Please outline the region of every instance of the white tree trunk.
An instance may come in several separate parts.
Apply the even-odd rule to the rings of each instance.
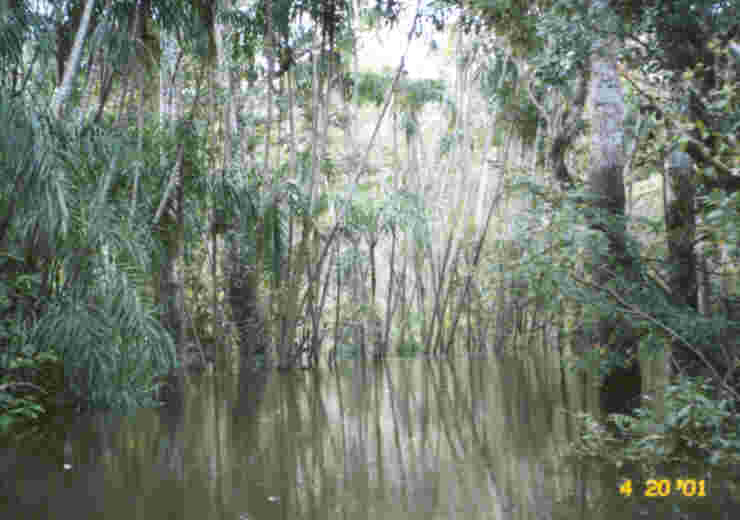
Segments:
[[[87,0],[82,17],[74,42],[72,50],[66,63],[63,78],[52,99],[51,106],[51,110],[55,117],[60,118],[64,104],[71,93],[73,85],[81,59],[82,49],[85,37],[88,31],[93,8],[95,4],[95,0]]]

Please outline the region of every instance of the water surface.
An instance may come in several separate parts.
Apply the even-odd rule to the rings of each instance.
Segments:
[[[620,476],[610,469],[571,463],[564,455],[575,433],[571,413],[584,408],[593,410],[596,394],[574,374],[561,370],[558,363],[527,360],[462,358],[451,360],[391,360],[384,363],[341,362],[335,371],[322,370],[191,377],[181,403],[122,416],[109,413],[59,420],[42,437],[0,446],[0,519],[213,520],[320,519],[505,519],[740,518],[736,482],[709,473],[684,477],[707,479],[707,497],[623,498],[617,492]]]

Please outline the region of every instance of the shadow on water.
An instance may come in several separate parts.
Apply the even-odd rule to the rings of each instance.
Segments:
[[[369,519],[507,519],[738,518],[736,482],[710,474],[683,474],[684,478],[706,479],[706,497],[624,498],[616,492],[623,476],[603,467],[572,464],[564,455],[575,434],[569,412],[598,407],[598,395],[575,374],[561,368],[558,360],[484,359],[463,358],[443,360],[390,360],[386,362],[340,362],[334,371],[275,372],[243,370],[241,375],[191,376],[184,381],[181,397],[158,409],[139,411],[127,417],[105,414],[59,419],[45,430],[43,437],[0,445],[0,519],[132,519],[233,520],[362,518]]]

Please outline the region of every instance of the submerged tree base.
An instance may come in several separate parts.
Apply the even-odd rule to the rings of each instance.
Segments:
[[[625,414],[633,412],[641,404],[642,386],[642,375],[639,360],[631,359],[620,365],[613,367],[602,379],[600,390],[600,399],[601,407],[605,414]]]

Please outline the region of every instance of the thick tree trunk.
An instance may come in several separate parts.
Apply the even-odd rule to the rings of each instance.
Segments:
[[[697,303],[696,261],[693,248],[695,236],[695,213],[694,202],[696,190],[691,178],[692,170],[692,163],[689,155],[682,151],[674,150],[670,155],[666,165],[665,200],[665,216],[669,257],[669,267],[668,284],[674,298],[684,304],[696,309]]]
[[[616,42],[614,36],[594,42],[594,52],[591,58],[591,116],[592,126],[591,159],[592,167],[588,174],[589,189],[593,197],[591,226],[606,235],[607,243],[605,248],[602,241],[597,241],[590,258],[592,281],[601,290],[606,290],[617,276],[629,276],[634,269],[633,260],[627,250],[624,217],[626,199],[623,178],[623,172],[626,159],[624,144],[624,97],[616,65]],[[638,404],[641,391],[641,378],[639,364],[635,354],[634,336],[627,321],[611,314],[599,316],[594,342],[613,351],[621,352],[625,359],[624,366],[614,368],[604,377],[601,391],[602,405],[606,413],[623,412]],[[594,9],[608,14],[607,0],[595,0],[592,5]]]
[[[265,314],[260,297],[260,293],[262,266],[257,262],[252,266],[243,253],[239,236],[234,236],[229,241],[227,263],[228,267],[226,275],[228,280],[227,295],[232,314],[232,319],[237,329],[241,356],[245,362],[253,360],[257,354],[266,354],[267,340],[265,332]],[[260,244],[257,244],[257,251],[255,255],[262,253]]]
[[[593,165],[588,175],[589,190],[593,198],[592,207],[594,214],[592,221],[593,228],[605,234],[609,243],[606,248],[597,246],[592,252],[593,279],[596,285],[603,288],[614,278],[617,267],[625,267],[629,260],[626,255],[625,231],[624,227],[625,193],[622,175],[625,157],[623,146],[624,126],[624,108],[623,95],[616,71],[616,64],[612,50],[603,44],[592,59],[592,83],[591,87],[592,115],[592,132],[591,161]],[[603,319],[599,327],[599,341],[605,345],[611,343],[610,336],[616,325],[611,319]]]
[[[675,304],[688,306],[696,310],[698,306],[698,290],[696,260],[694,248],[696,226],[695,217],[695,204],[696,188],[692,178],[692,160],[688,154],[679,150],[674,150],[669,154],[665,169],[664,195],[665,217],[668,252],[668,285]],[[680,341],[674,341],[672,345],[673,355],[679,369],[695,375],[701,367],[701,360]]]

